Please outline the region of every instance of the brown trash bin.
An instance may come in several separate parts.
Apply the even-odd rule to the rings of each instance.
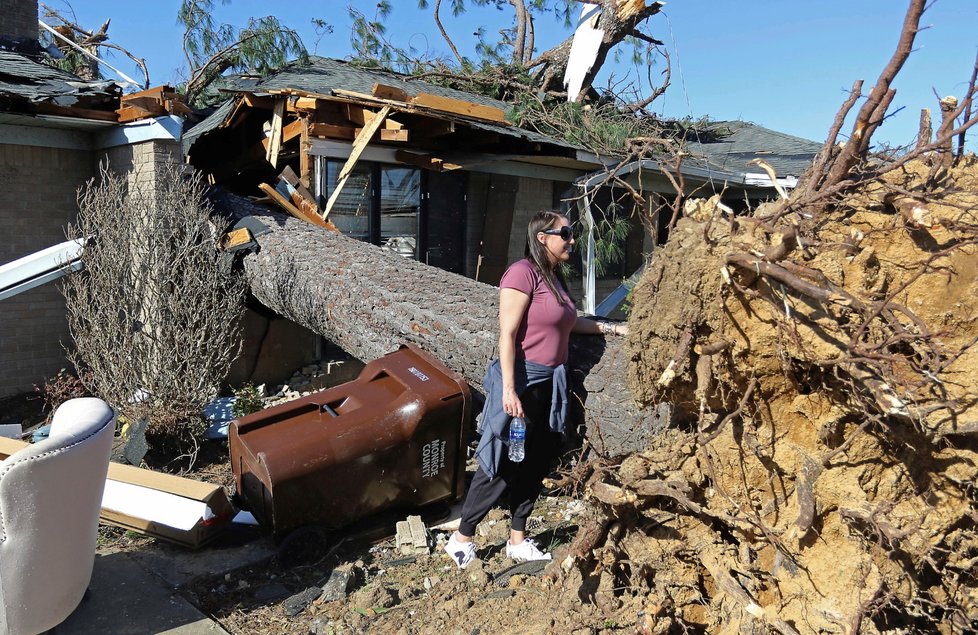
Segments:
[[[261,525],[272,530],[277,540],[299,526],[317,525],[332,529],[343,527],[374,513],[390,509],[410,509],[461,498],[464,488],[465,455],[462,430],[470,418],[470,390],[465,380],[416,346],[410,345],[367,364],[357,379],[285,404],[269,408],[231,422],[229,430],[229,448],[237,490]]]

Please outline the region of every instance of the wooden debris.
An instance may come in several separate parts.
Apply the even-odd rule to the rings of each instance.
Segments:
[[[338,231],[335,226],[316,215],[310,215],[296,207],[273,187],[267,183],[262,183],[258,186],[266,195],[282,209],[296,218],[324,227],[333,231]]]
[[[505,113],[502,109],[425,93],[419,93],[409,102],[413,105],[450,113],[506,124]]]
[[[360,133],[354,141],[349,158],[341,170],[335,187],[328,201],[322,217],[325,221],[330,212],[359,158],[369,141],[391,111],[391,106],[387,105],[380,112]]]
[[[280,143],[283,144],[288,142],[301,134],[303,123],[301,120],[296,120],[281,128],[281,138]],[[270,143],[270,138],[268,137],[262,140],[263,147],[268,151]]]
[[[246,227],[242,227],[231,231],[225,236],[222,242],[222,248],[227,251],[246,245],[254,240],[250,230]]]
[[[316,198],[302,182],[299,176],[297,176],[290,166],[286,165],[286,166],[278,177],[296,189],[300,196],[310,202],[311,204],[316,205]]]
[[[266,147],[266,159],[273,167],[277,167],[278,156],[281,148],[283,127],[283,121],[285,109],[285,100],[281,99],[276,101],[271,122],[271,128]]]
[[[167,85],[162,85],[153,88],[122,96],[120,102],[120,107],[116,112],[119,122],[123,123],[170,114],[181,116],[186,116],[192,110],[184,104],[178,92],[173,88]]]

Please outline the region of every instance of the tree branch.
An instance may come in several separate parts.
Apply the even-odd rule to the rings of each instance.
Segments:
[[[439,12],[440,8],[441,0],[436,0],[434,11],[434,18],[436,25],[445,41],[446,41],[459,63],[464,66],[465,63],[463,58],[459,52],[443,26],[441,21]]]

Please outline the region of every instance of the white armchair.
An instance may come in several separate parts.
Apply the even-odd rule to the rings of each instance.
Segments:
[[[93,567],[101,500],[106,478],[116,417],[112,409],[101,399],[85,398],[66,401],[55,411],[49,438],[18,451],[0,463],[0,635],[35,635],[51,629],[66,619],[79,604],[90,582]]]

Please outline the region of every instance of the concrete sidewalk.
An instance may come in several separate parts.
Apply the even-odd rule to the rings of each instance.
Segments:
[[[132,552],[101,553],[97,555],[88,594],[72,615],[52,631],[55,635],[227,635],[226,631],[215,621],[207,617],[181,596],[178,591],[200,576],[222,574],[250,564],[262,562],[274,555],[275,550],[269,539],[258,539],[242,546],[223,548],[205,548],[195,551],[160,543]]]

